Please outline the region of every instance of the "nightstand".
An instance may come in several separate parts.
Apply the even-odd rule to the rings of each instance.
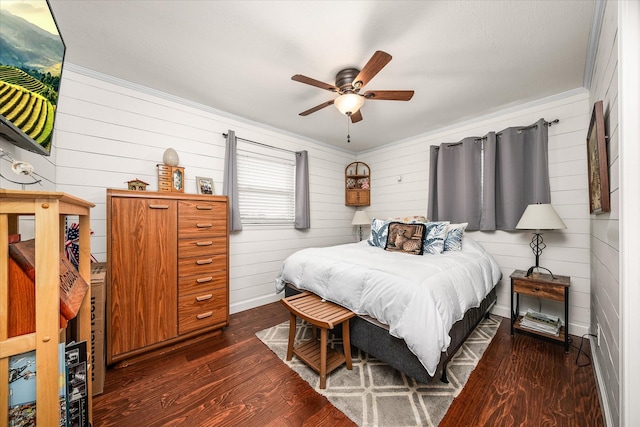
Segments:
[[[516,329],[548,338],[557,341],[564,342],[564,349],[567,354],[569,350],[569,332],[568,328],[569,310],[569,297],[570,277],[566,276],[552,276],[549,274],[534,274],[526,278],[526,272],[521,270],[515,270],[511,276],[511,335],[513,336]],[[560,330],[559,336],[531,330],[521,327],[519,323],[522,317],[519,313],[519,298],[521,294],[555,301],[564,302],[564,321],[565,325]],[[514,307],[514,293],[516,302]]]

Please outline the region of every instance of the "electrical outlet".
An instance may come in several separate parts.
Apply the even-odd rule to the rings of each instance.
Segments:
[[[601,329],[599,323],[597,325],[597,331],[596,335],[597,343],[597,347],[600,347],[600,343]]]

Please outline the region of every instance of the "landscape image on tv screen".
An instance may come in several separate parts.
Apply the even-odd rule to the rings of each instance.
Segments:
[[[47,155],[50,151],[65,48],[47,0],[1,0],[0,8],[0,134],[13,143],[25,149]]]

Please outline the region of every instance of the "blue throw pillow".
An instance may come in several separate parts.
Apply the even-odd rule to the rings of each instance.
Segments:
[[[393,220],[384,220],[373,218],[371,224],[371,232],[368,240],[367,241],[370,246],[375,246],[384,249],[386,246],[388,231],[389,224]]]
[[[431,222],[425,223],[426,227],[424,237],[423,254],[439,254],[443,252],[444,248],[444,243],[446,236],[449,223],[448,221],[444,222]]]
[[[462,239],[468,223],[461,223],[459,224],[450,224],[447,229],[447,234],[444,243],[444,251],[462,251]]]

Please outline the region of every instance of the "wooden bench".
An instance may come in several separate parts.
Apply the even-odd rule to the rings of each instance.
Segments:
[[[349,327],[349,319],[355,316],[354,313],[336,304],[322,300],[319,296],[309,292],[302,293],[281,299],[282,304],[290,311],[290,327],[286,360],[291,360],[294,353],[306,364],[320,374],[320,389],[326,389],[326,375],[346,362],[347,369],[352,369]],[[295,347],[294,342],[296,330],[296,320],[297,316],[308,322],[314,327],[313,338]],[[342,323],[342,332],[344,353],[340,353],[332,349],[327,349],[327,331]],[[315,327],[320,329],[320,341],[318,341]]]

